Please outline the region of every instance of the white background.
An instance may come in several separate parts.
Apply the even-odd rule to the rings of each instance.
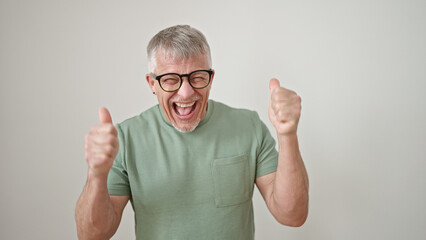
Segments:
[[[147,71],[146,46],[150,38],[163,28],[178,24],[190,24],[203,32],[210,43],[216,75],[210,98],[232,106],[256,110],[275,136],[267,115],[269,97],[268,83],[271,77],[280,78],[282,86],[295,90],[302,98],[302,115],[299,127],[300,148],[310,177],[310,211],[308,220],[302,228],[292,228],[279,225],[270,215],[257,191],[254,198],[257,239],[426,239],[426,233],[426,21],[426,2],[410,0],[307,1],[200,1],[196,0],[176,1],[36,1],[0,0],[0,104],[1,108],[0,127],[0,239],[76,239],[74,208],[85,182],[87,167],[84,158],[84,136],[93,124],[98,124],[97,109],[103,105],[109,108],[115,122],[120,122],[154,105],[157,101],[148,88],[144,76]],[[134,239],[133,213],[129,203],[115,239]]]

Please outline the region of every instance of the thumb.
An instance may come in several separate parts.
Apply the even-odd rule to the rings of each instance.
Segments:
[[[103,107],[101,107],[98,112],[99,118],[101,124],[109,123],[112,124],[112,119],[110,114],[107,108]]]
[[[269,86],[271,92],[274,88],[279,87],[280,87],[280,83],[276,78],[272,78],[270,81]]]

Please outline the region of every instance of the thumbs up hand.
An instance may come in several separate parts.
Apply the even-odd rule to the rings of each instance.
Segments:
[[[275,128],[279,136],[284,136],[289,135],[296,134],[301,112],[301,98],[293,91],[280,87],[280,83],[276,78],[271,79],[269,84],[270,92],[269,117],[271,122]]]
[[[91,128],[90,132],[86,135],[85,140],[85,158],[89,166],[89,173],[99,176],[107,177],[109,171],[118,152],[119,146],[119,142],[117,136],[117,131],[112,122],[111,116],[109,112],[106,108],[99,108],[99,116],[100,124]]]

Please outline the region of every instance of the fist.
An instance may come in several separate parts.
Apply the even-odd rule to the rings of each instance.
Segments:
[[[283,136],[294,134],[296,134],[301,112],[301,98],[293,91],[280,87],[280,84],[278,80],[274,78],[270,80],[269,88],[270,86],[270,93],[269,116],[270,120],[274,126],[276,130],[278,135]]]
[[[99,109],[99,114],[100,124],[91,128],[90,132],[86,135],[85,140],[85,158],[88,164],[89,168],[89,172],[99,176],[106,176],[111,168],[114,160],[118,152],[119,146],[119,142],[117,136],[117,131],[113,124],[109,111],[105,108]]]

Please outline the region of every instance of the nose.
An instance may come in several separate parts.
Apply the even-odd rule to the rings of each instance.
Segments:
[[[186,76],[183,80],[182,84],[180,88],[177,93],[180,96],[184,99],[190,98],[194,93],[194,90],[191,85],[190,85],[187,77]]]

